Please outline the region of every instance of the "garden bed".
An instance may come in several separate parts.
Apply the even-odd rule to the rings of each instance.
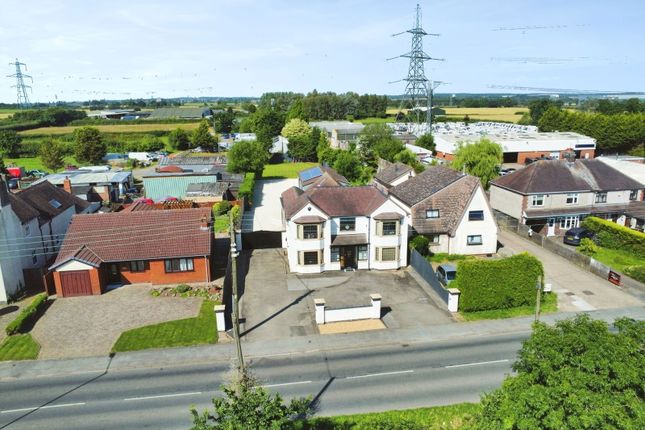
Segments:
[[[222,302],[222,286],[217,284],[207,285],[193,285],[181,284],[174,287],[169,286],[153,288],[149,293],[154,297],[203,297],[205,299]]]

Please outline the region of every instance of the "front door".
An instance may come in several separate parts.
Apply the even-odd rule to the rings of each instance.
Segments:
[[[108,283],[111,284],[119,284],[123,281],[121,281],[120,269],[118,264],[110,264],[108,268]]]
[[[547,236],[554,236],[555,234],[555,218],[548,218],[547,223]]]
[[[356,268],[356,246],[343,246],[345,247],[340,247],[340,251],[341,269],[342,270],[346,268]]]

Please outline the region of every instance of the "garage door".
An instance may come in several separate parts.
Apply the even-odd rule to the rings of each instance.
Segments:
[[[60,272],[60,276],[62,287],[62,291],[63,297],[83,296],[92,295],[90,276],[89,271],[83,270],[81,271],[72,271]]]

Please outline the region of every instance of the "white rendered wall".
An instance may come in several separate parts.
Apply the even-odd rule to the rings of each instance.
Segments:
[[[523,197],[522,195],[491,184],[490,191],[490,203],[491,207],[518,220],[522,218],[522,201]]]
[[[489,208],[482,186],[478,186],[476,191],[469,205],[466,209],[453,238],[451,238],[450,253],[455,254],[492,254],[496,252],[497,246],[497,226],[491,211]],[[478,211],[480,210],[484,212],[484,221],[468,221],[468,215],[469,211]],[[482,235],[482,245],[467,245],[467,237],[470,235]]]

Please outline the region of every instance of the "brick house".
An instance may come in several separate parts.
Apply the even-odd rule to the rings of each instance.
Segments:
[[[562,235],[569,229],[578,226],[583,218],[590,215],[611,220],[621,225],[642,230],[645,220],[645,204],[642,200],[644,185],[598,159],[572,161],[548,160],[537,161],[522,169],[491,181],[490,200],[493,209],[515,218],[535,231],[549,236]]]
[[[212,281],[211,257],[213,236],[210,226],[212,219],[211,208],[196,208],[144,211],[134,211],[74,216],[58,256],[50,269],[54,271],[54,281],[58,297],[64,297],[102,294],[109,285],[141,283],[159,284],[203,283]]]

